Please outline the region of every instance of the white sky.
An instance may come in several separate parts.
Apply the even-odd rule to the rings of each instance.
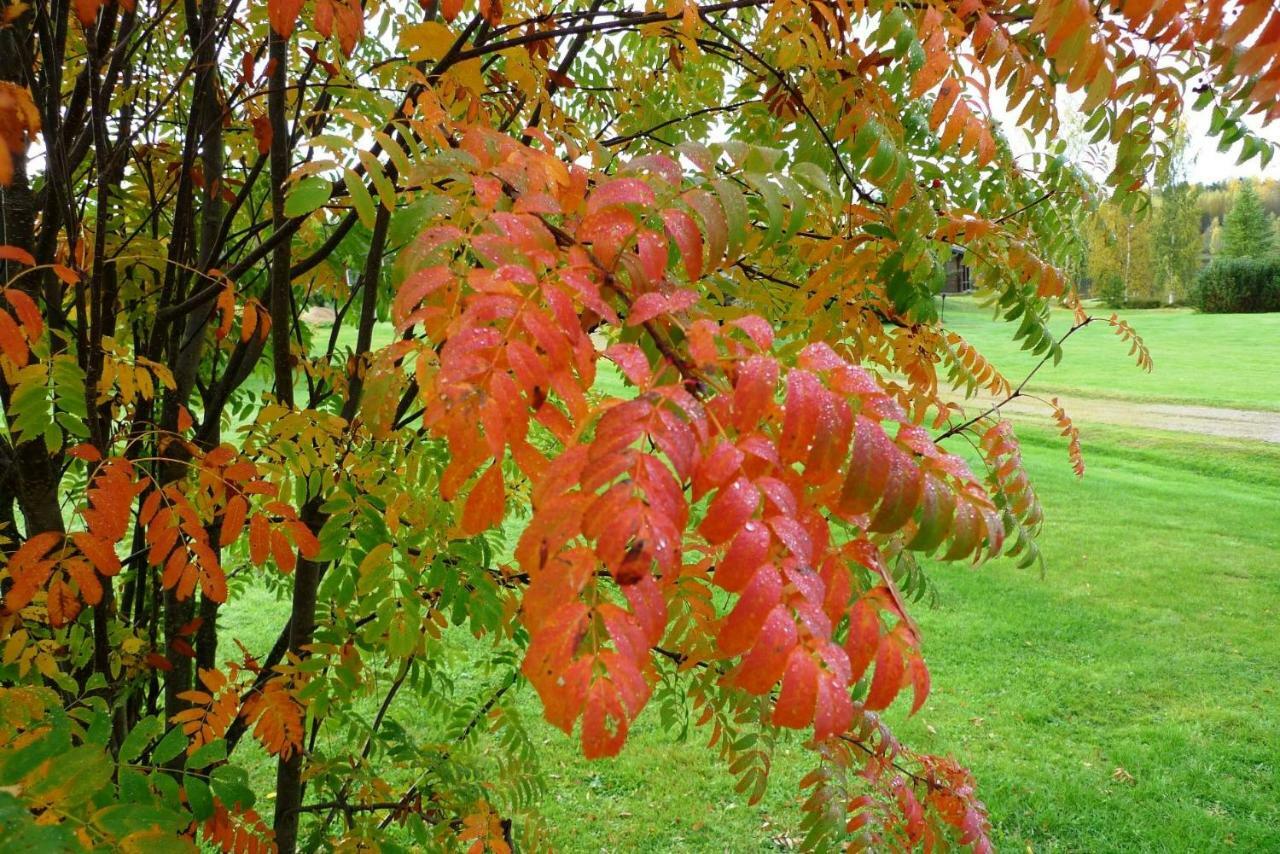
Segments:
[[[1199,112],[1188,111],[1186,118],[1191,144],[1191,154],[1195,157],[1189,169],[1189,180],[1198,183],[1209,183],[1243,177],[1280,179],[1280,153],[1264,169],[1256,157],[1246,164],[1237,164],[1239,145],[1226,152],[1218,152],[1217,141],[1208,137],[1210,114],[1208,110]],[[1260,135],[1272,142],[1280,145],[1280,127],[1274,123]],[[1246,122],[1257,132],[1258,128],[1257,122]]]

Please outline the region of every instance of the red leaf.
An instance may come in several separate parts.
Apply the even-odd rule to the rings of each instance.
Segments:
[[[818,400],[826,392],[817,377],[805,370],[793,369],[788,374],[782,434],[779,443],[779,451],[782,459],[788,462],[802,461],[806,458],[813,438],[818,416]]]
[[[625,741],[628,730],[628,717],[612,681],[597,678],[588,690],[582,717],[581,736],[585,758],[592,759],[616,756]]]
[[[727,591],[736,592],[749,582],[758,568],[766,561],[771,538],[768,528],[764,525],[752,525],[742,529],[734,539],[724,557],[716,567],[714,577],[715,582]]]
[[[844,648],[849,660],[851,670],[850,681],[855,682],[861,679],[867,668],[875,657],[880,643],[880,622],[877,609],[869,599],[863,598],[857,601],[849,612],[850,625]]]
[[[441,0],[440,11],[446,22],[451,23],[454,21],[463,8],[464,0]]]
[[[612,269],[621,253],[636,230],[636,219],[630,211],[619,207],[610,207],[584,217],[577,230],[577,236],[580,241],[591,244],[595,254],[605,268]]]
[[[698,295],[693,291],[685,289],[668,294],[653,292],[643,294],[634,301],[627,319],[627,325],[640,325],[659,316],[685,310],[697,303]]]
[[[98,12],[103,4],[103,0],[74,0],[74,5],[77,17],[82,26],[88,28],[92,26],[96,20]]]
[[[888,707],[901,689],[905,674],[905,664],[902,652],[890,637],[880,644],[876,657],[876,663],[871,685],[864,705],[869,710],[878,711]]]
[[[751,357],[744,363],[740,365],[734,391],[733,404],[734,425],[741,431],[748,431],[757,425],[772,402],[779,375],[779,368],[777,362],[769,357],[757,355]]]
[[[853,721],[853,707],[846,684],[825,673],[818,683],[818,694],[814,717],[814,739],[821,740],[848,731]]]
[[[859,415],[856,419],[853,453],[839,503],[839,512],[847,514],[865,513],[874,507],[881,495],[890,471],[891,443],[881,426],[865,416]]]
[[[730,325],[745,332],[761,350],[768,350],[772,347],[773,339],[773,329],[767,321],[757,315],[749,315],[730,321]]]
[[[740,655],[751,647],[760,633],[767,617],[782,601],[782,578],[772,565],[765,565],[758,570],[743,590],[734,608],[726,618],[717,638],[718,647],[725,655],[732,656]]]
[[[755,512],[759,504],[759,491],[746,477],[740,477],[728,485],[720,489],[708,508],[706,516],[700,526],[700,531],[710,544],[717,545],[726,541],[738,532]]]
[[[797,641],[797,628],[787,608],[780,605],[774,609],[766,620],[753,649],[742,661],[736,672],[736,683],[746,691],[757,695],[767,693],[783,674],[789,656]]]
[[[813,720],[818,691],[819,671],[818,666],[803,647],[796,647],[790,654],[781,689],[772,714],[772,721],[775,725],[796,728],[805,727]]]
[[[501,24],[503,17],[503,8],[501,0],[480,0],[480,10],[482,15],[488,24],[493,27],[497,27]]]
[[[652,379],[652,373],[648,359],[641,348],[634,344],[621,343],[610,346],[605,352],[605,356],[615,363],[632,384],[645,389]]]
[[[606,182],[597,187],[587,199],[586,211],[588,215],[612,206],[632,204],[641,205],[653,205],[657,199],[650,185],[636,178],[618,178]]]
[[[258,153],[263,156],[269,153],[274,134],[274,131],[269,118],[266,114],[260,114],[252,117],[252,125]]]
[[[450,281],[454,276],[447,266],[434,266],[415,271],[405,281],[396,293],[392,308],[392,317],[398,328],[404,328],[410,321],[410,317],[424,298]]]
[[[505,496],[503,479],[499,463],[494,462],[481,476],[471,491],[462,514],[461,529],[466,536],[474,536],[500,523],[503,517]]]
[[[922,656],[917,652],[911,658],[909,663],[910,675],[913,686],[913,702],[910,714],[914,715],[924,704],[930,691],[930,674]]]
[[[686,212],[676,209],[662,210],[663,223],[668,236],[675,242],[680,251],[687,278],[691,281],[700,279],[703,267],[703,243],[701,234],[693,218]]]

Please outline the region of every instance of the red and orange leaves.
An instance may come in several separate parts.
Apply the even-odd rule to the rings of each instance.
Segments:
[[[243,533],[254,496],[267,497],[250,521],[249,553],[258,565],[273,557],[281,571],[291,572],[298,556],[316,557],[320,544],[291,506],[271,498],[277,490],[255,463],[241,457],[230,445],[222,445],[200,456],[193,445],[185,446],[194,458],[184,466],[191,476],[158,488],[145,472],[123,456],[103,459],[93,446],[79,445],[70,454],[91,464],[85,504],[80,513],[86,529],[66,533],[46,532],[23,542],[6,567],[14,583],[3,600],[8,612],[23,610],[44,590],[49,623],[57,628],[75,619],[84,605],[95,606],[103,598],[103,580],[117,575],[123,567],[116,549],[137,523],[142,529],[147,563],[162,568],[160,579],[163,589],[173,589],[180,600],[192,597],[197,588],[210,600],[223,603],[227,597],[226,576],[217,550],[234,544]]]
[[[769,356],[743,352],[726,370],[735,380],[733,392],[707,401],[708,415],[725,432],[705,451],[693,480],[693,496],[712,495],[699,531],[709,545],[723,549],[713,577],[717,585],[738,596],[716,639],[722,654],[738,661],[727,678],[750,693],[767,694],[781,684],[773,719],[776,724],[798,728],[813,725],[818,740],[847,731],[855,716],[849,690],[874,661],[876,670],[865,705],[870,710],[886,707],[905,684],[915,684],[918,708],[929,687],[916,636],[875,545],[864,537],[842,544],[833,542],[831,521],[838,518],[873,535],[897,535],[923,551],[935,551],[950,536],[950,549],[968,555],[989,539],[1003,535],[994,509],[961,461],[937,450],[921,431],[903,422],[900,408],[871,377],[822,346],[809,347],[785,377],[785,398],[779,403],[780,366]],[[899,422],[898,438],[891,441],[881,422]],[[897,621],[891,629],[882,625],[882,614]],[[952,525],[959,506],[963,523]]]
[[[715,563],[710,581],[734,596],[729,612],[671,654],[725,668],[728,683],[755,694],[777,693],[774,724],[814,730],[818,741],[842,734],[855,722],[852,686],[874,667],[864,708],[883,709],[909,684],[919,707],[929,688],[916,634],[880,555],[887,544],[962,558],[1000,547],[1004,533],[997,511],[962,461],[938,449],[875,379],[824,345],[810,345],[791,366],[778,361],[769,322],[751,315],[722,323],[709,316],[688,283],[729,262],[729,216],[722,200],[700,188],[684,189],[681,169],[666,157],[643,158],[585,193],[581,170],[505,138],[470,130],[461,145],[478,163],[468,212],[426,228],[409,253],[412,266],[392,304],[399,329],[421,326],[435,346],[420,348],[414,369],[422,392],[424,425],[448,443],[451,458],[440,483],[445,498],[465,493],[459,532],[470,537],[502,522],[506,493],[502,466],[508,455],[530,487],[532,514],[515,550],[520,575],[529,580],[520,609],[531,639],[523,669],[542,699],[548,720],[569,733],[580,723],[584,752],[592,757],[616,754],[657,679],[651,650],[664,640],[677,590],[708,582],[706,571],[685,566],[685,551],[697,549],[696,568]],[[589,398],[601,355],[613,361],[636,389],[634,398]],[[584,329],[598,323],[629,327],[652,342],[656,355],[633,343],[616,343],[601,353]],[[527,438],[534,421],[558,443],[551,455],[535,449]],[[831,530],[836,522],[861,532],[852,542],[836,542]],[[694,505],[705,508],[693,528]]]
[[[230,808],[215,796],[213,815],[208,818],[201,827],[202,838],[224,852],[242,854],[257,854],[276,851],[274,832],[254,810],[235,806]]]

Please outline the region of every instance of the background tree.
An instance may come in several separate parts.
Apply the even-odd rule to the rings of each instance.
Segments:
[[[1086,272],[1094,284],[1094,294],[1111,307],[1121,307],[1131,299],[1148,300],[1156,298],[1159,269],[1153,257],[1155,239],[1152,213],[1134,214],[1113,203],[1103,203],[1089,219],[1085,231]]]
[[[1196,188],[1187,181],[1187,141],[1184,129],[1177,137],[1169,158],[1157,168],[1152,230],[1153,298],[1165,301],[1186,299],[1201,262],[1202,246]]]
[[[1273,227],[1251,183],[1247,181],[1241,181],[1235,191],[1230,208],[1225,215],[1223,222],[1221,247],[1218,254],[1224,258],[1240,258],[1263,259],[1273,252]]]
[[[1131,209],[1178,126],[1185,79],[1212,73],[1197,102],[1247,158],[1272,156],[1243,119],[1275,119],[1280,76],[1270,3],[1246,2],[1226,17],[1164,4],[719,2],[557,7],[517,0],[364,5],[358,0],[38,0],[0,2],[0,184],[3,194],[0,332],[0,519],[6,524],[0,622],[0,828],[13,849],[405,847],[489,851],[544,847],[537,807],[549,784],[513,696],[531,686],[551,723],[578,737],[589,758],[617,754],[640,713],[701,731],[752,800],[762,796],[777,744],[802,739],[814,766],[804,779],[806,847],[988,845],[986,813],[963,766],[901,745],[879,714],[904,693],[918,710],[931,687],[918,630],[905,603],[928,580],[916,556],[971,563],[1009,553],[1032,563],[1041,513],[1002,405],[1023,393],[937,317],[933,302],[955,244],[974,260],[979,296],[1009,321],[1011,337],[1047,361],[1088,322],[1058,267],[1072,250],[1069,222],[1104,192]],[[1067,163],[1057,142],[1015,158],[991,115],[991,82],[1018,107],[1009,122],[1054,141],[1058,85],[1083,97],[1084,128],[1116,152],[1103,187]],[[1074,307],[1077,323],[1059,338],[1046,325],[1051,303]],[[1126,323],[1108,321],[1145,367],[1151,360]],[[995,406],[956,406],[954,390],[997,394]],[[300,320],[315,305],[338,306],[327,330]],[[252,740],[275,766],[273,788],[243,745]],[[1078,471],[1083,465],[1069,417],[1054,406]],[[268,637],[250,637],[250,621],[273,621]],[[947,448],[975,448],[972,466]]]

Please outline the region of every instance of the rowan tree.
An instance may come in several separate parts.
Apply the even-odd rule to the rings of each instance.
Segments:
[[[0,3],[1,398],[0,519],[5,523],[0,706],[0,833],[13,848],[352,848],[363,845],[503,851],[541,846],[539,751],[513,698],[531,684],[548,718],[594,758],[617,754],[639,714],[683,714],[754,800],[765,789],[774,745],[792,731],[811,749],[803,832],[807,847],[989,845],[986,812],[963,765],[900,744],[879,714],[894,701],[919,709],[931,682],[908,599],[939,560],[969,564],[1011,553],[1032,561],[1041,512],[1002,409],[963,403],[980,388],[1005,401],[1025,393],[937,318],[933,301],[955,245],[974,268],[979,297],[1009,322],[1010,336],[1048,361],[1089,321],[1056,266],[1073,251],[1065,224],[1103,195],[1137,205],[1180,120],[1191,79],[1217,133],[1248,157],[1271,157],[1243,120],[1278,118],[1280,15],[1268,0],[793,2],[774,0],[650,4],[316,0],[5,0]],[[1057,91],[1079,94],[1090,134],[1114,147],[1113,170],[1098,186],[1058,153]],[[288,603],[271,643],[259,645],[242,630],[272,593]],[[245,743],[257,741],[277,766],[274,792],[249,785]],[[1053,304],[1075,307],[1076,325],[1056,339],[1046,323]],[[1145,367],[1150,358],[1126,323],[1109,320]],[[1083,467],[1070,419],[1053,403],[1077,468]],[[331,328],[301,322],[316,305],[334,306]],[[1016,154],[1004,133],[1030,131],[1035,151]]]

